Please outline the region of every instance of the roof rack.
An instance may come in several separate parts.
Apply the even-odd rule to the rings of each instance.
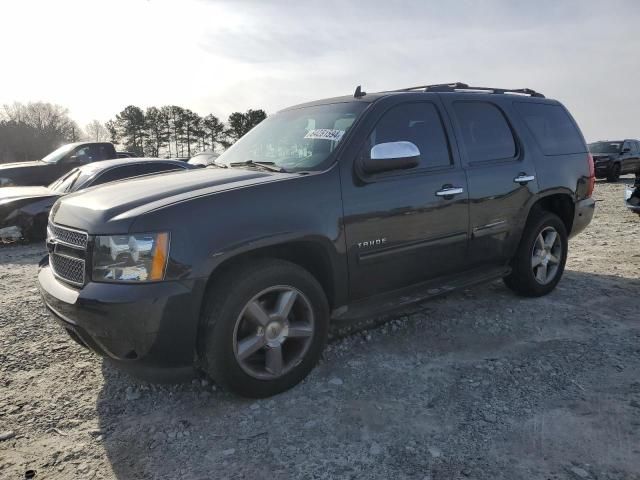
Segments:
[[[464,83],[458,82],[443,84],[425,85],[406,88],[396,90],[392,90],[392,92],[408,92],[416,90],[422,90],[425,92],[447,92],[466,91],[487,93],[494,94],[512,94],[527,95],[533,97],[545,98],[544,95],[531,89],[526,88],[516,89],[508,89],[488,87],[478,87],[470,86]]]

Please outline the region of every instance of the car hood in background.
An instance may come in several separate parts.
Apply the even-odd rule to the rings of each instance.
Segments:
[[[30,167],[34,166],[49,165],[46,163],[41,161],[41,160],[38,160],[34,161],[28,161],[18,162],[4,163],[0,164],[0,170],[2,170],[6,168],[23,167],[25,166]]]
[[[53,214],[53,221],[57,224],[85,230],[92,234],[103,234],[126,233],[132,220],[145,213],[194,198],[215,194],[228,190],[290,178],[291,174],[232,168],[227,169],[205,168],[176,173],[170,173],[113,183],[65,196]]]
[[[10,200],[55,196],[59,196],[59,193],[46,187],[40,186],[19,186],[15,187],[6,187],[0,189],[0,204]]]
[[[5,164],[0,164],[0,178],[7,178],[12,180],[13,185],[19,186],[22,185],[48,185],[72,168],[68,165],[60,164],[51,164],[40,161],[34,161],[32,162],[20,162]]]

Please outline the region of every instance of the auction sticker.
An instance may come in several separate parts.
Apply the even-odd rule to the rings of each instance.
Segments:
[[[304,138],[307,139],[324,139],[334,141],[340,141],[345,132],[344,130],[324,129],[313,129],[306,134]]]

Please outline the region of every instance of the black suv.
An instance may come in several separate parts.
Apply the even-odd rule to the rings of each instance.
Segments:
[[[63,197],[53,208],[49,220],[48,256],[40,264],[39,283],[47,308],[76,341],[131,371],[147,374],[204,370],[219,383],[245,396],[271,396],[300,382],[320,358],[330,323],[375,315],[458,288],[500,278],[519,295],[538,296],[551,292],[562,276],[567,256],[568,238],[584,230],[594,214],[592,194],[595,180],[592,160],[580,131],[565,107],[533,91],[479,88],[449,83],[365,95],[359,87],[353,96],[328,99],[288,108],[266,119],[218,158],[214,166],[181,174],[129,181]]]
[[[640,174],[640,141],[631,139],[611,141],[600,141],[589,144],[589,150],[593,156],[595,165],[596,178],[605,178],[611,182],[618,181],[621,174],[626,174],[631,173]]]

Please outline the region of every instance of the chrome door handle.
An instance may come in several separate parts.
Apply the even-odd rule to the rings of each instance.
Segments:
[[[464,189],[460,187],[448,187],[440,190],[435,193],[436,196],[446,197],[451,196],[458,195],[464,193]]]
[[[514,183],[518,183],[522,185],[523,185],[532,181],[535,179],[535,175],[528,175],[522,174],[514,178]]]

